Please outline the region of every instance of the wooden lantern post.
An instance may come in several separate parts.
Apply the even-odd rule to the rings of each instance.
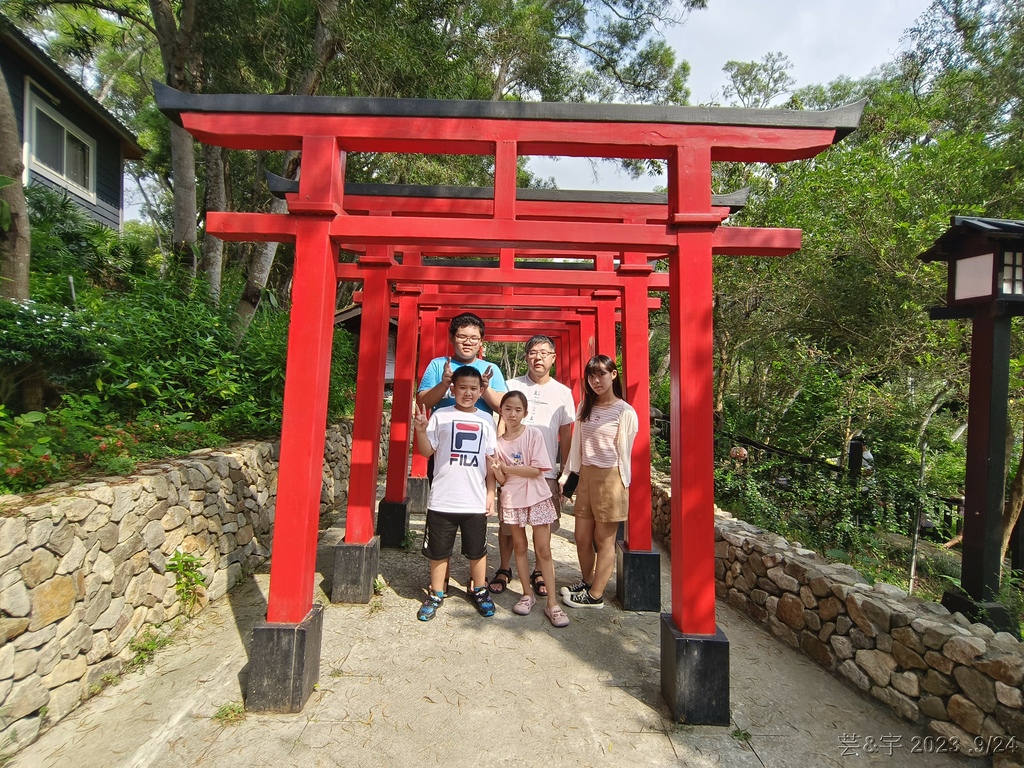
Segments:
[[[972,320],[972,336],[961,572],[961,590],[947,590],[941,603],[952,611],[960,611],[973,620],[985,619],[996,628],[1017,633],[1017,622],[995,598],[999,590],[1001,574],[1002,517],[1005,500],[1006,441],[1011,327],[1012,316],[1024,314],[1024,221],[953,216],[950,228],[919,258],[925,261],[944,261],[948,264],[947,306],[930,309],[930,318],[939,320],[964,318]]]

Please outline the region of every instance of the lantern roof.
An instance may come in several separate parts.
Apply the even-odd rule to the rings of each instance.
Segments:
[[[949,261],[962,254],[962,246],[965,240],[973,236],[984,235],[996,239],[1024,239],[1024,221],[964,216],[952,216],[951,226],[925,251],[917,257],[924,262]]]

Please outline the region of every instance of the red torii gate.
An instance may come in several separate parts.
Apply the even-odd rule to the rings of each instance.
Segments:
[[[608,354],[615,356],[614,322],[621,319],[622,311],[614,304],[604,301],[598,306],[579,289],[551,287],[542,293],[518,294],[509,286],[500,293],[470,293],[477,288],[460,287],[448,294],[420,294],[419,301],[426,305],[449,306],[447,310],[436,313],[438,329],[445,327],[450,318],[465,310],[477,311],[488,325],[488,339],[524,341],[538,331],[555,336],[554,328],[577,323],[580,330],[570,338],[582,337],[575,343],[556,342],[561,353],[560,378],[573,389],[578,402],[585,361],[603,345],[599,335],[595,342],[596,321],[605,309],[611,328],[603,342]],[[619,544],[616,592],[625,610],[660,611],[660,567],[651,542],[651,495],[649,477],[640,472],[631,487],[631,511],[624,544]],[[400,389],[396,370],[395,394],[392,411],[391,453],[389,457],[387,493],[378,508],[377,531],[383,546],[397,546],[404,538],[408,521],[407,487],[405,483],[408,449],[408,409],[400,408],[412,386]],[[644,353],[641,365],[635,362],[633,371],[623,370],[623,380],[628,393],[642,391],[647,403],[647,357]],[[642,466],[650,464],[650,424],[644,418],[634,446],[634,464]],[[447,334],[438,330],[431,338],[443,337],[430,356],[446,354]],[[544,322],[529,333],[523,333],[523,326],[536,319]],[[647,300],[647,310],[660,308],[660,299]],[[647,323],[638,330],[646,349]],[[620,298],[619,292],[607,291],[613,301]],[[423,477],[421,465],[413,475]],[[353,299],[358,302],[362,296],[357,291]],[[411,379],[414,371],[408,369],[407,376]],[[393,300],[392,317],[397,315]],[[503,307],[493,307],[497,299]],[[422,360],[415,368],[423,368]]]
[[[585,356],[579,352],[580,344],[569,345],[563,359],[570,363],[568,384],[580,401],[584,363],[598,348],[615,358],[616,320],[628,316],[631,321],[623,323],[623,383],[627,399],[643,415],[631,458],[634,466],[649,467],[651,459],[648,371],[648,317],[642,301],[648,290],[668,289],[668,274],[654,274],[642,253],[620,254],[570,250],[554,252],[537,249],[475,249],[470,255],[465,247],[432,247],[429,254],[462,255],[462,261],[446,260],[449,270],[479,265],[485,256],[498,255],[497,265],[506,272],[515,268],[517,257],[529,260],[570,257],[591,262],[595,271],[613,274],[617,258],[620,262],[615,290],[591,290],[590,309],[597,317],[583,315],[591,343]],[[617,544],[616,593],[625,610],[660,611],[661,599],[659,554],[652,548],[650,479],[641,471],[630,488],[630,513],[624,542]],[[650,193],[613,193],[548,190],[517,190],[517,200],[548,203],[547,217],[553,220],[553,209],[565,220],[667,222],[667,195]],[[491,190],[445,187],[401,187],[412,199],[397,199],[390,188],[351,184],[346,186],[346,210],[408,215],[440,210],[450,215],[480,215],[480,200]],[[394,546],[404,540],[410,508],[409,487],[403,466],[397,466],[395,457],[408,453],[409,421],[405,409],[392,410],[387,493],[378,506],[376,528],[382,544]],[[484,305],[564,307],[561,302],[537,297],[586,292],[580,288],[445,285],[449,295],[429,303],[420,292],[418,303],[469,307],[465,299],[473,291],[495,289]],[[371,597],[369,585],[357,570],[358,584],[350,584],[351,566],[338,551],[331,598],[336,601],[367,601]],[[371,519],[376,490],[368,483],[350,492],[348,515]],[[425,512],[426,460],[414,453],[412,461],[412,508]],[[746,189],[734,194],[712,196],[713,207],[732,211],[746,203]],[[431,328],[432,347],[424,349],[421,359],[444,354],[448,343],[446,333]],[[407,296],[419,293],[420,286],[396,284],[406,314],[418,304]],[[393,402],[402,403],[412,389],[412,382],[396,380]],[[273,176],[274,193],[296,192],[299,184]],[[427,252],[414,248],[402,264],[423,265]],[[526,261],[522,266],[537,269],[554,266],[549,263]],[[578,262],[556,265],[561,269],[586,267]],[[361,388],[372,388],[372,368]],[[514,317],[521,324],[529,315],[519,310]],[[366,415],[368,425],[381,415]],[[362,402],[373,408],[372,396]],[[528,211],[536,217],[537,205]]]
[[[210,213],[207,231],[225,239],[290,241],[297,245],[285,394],[275,542],[267,623],[254,629],[247,701],[253,708],[298,710],[311,692],[318,673],[322,613],[312,602],[320,471],[324,434],[335,289],[338,278],[364,281],[363,326],[383,329],[389,320],[390,281],[421,283],[437,277],[430,267],[395,264],[389,245],[575,249],[623,253],[624,280],[652,254],[669,255],[672,448],[672,613],[662,615],[662,690],[674,717],[693,723],[728,723],[728,641],[715,624],[713,558],[712,253],[783,254],[799,248],[799,231],[747,230],[719,227],[729,210],[711,206],[711,161],[779,162],[812,157],[857,127],[863,103],[825,112],[618,105],[594,105],[183,94],[154,83],[159,107],[202,142],[238,149],[302,150],[299,192],[288,196],[288,215]],[[520,217],[515,183],[518,156],[535,154],[664,160],[668,164],[669,190],[666,221],[597,222]],[[350,151],[492,155],[495,159],[494,195],[480,217],[350,215],[345,211],[344,160]],[[593,288],[620,288],[600,273],[547,273],[542,278],[516,268],[502,270],[505,282],[540,286],[559,278]],[[375,467],[380,421],[353,435],[353,477]],[[468,267],[444,277],[445,282],[489,283],[494,270]],[[365,330],[361,337],[361,363],[383,371],[383,358]],[[340,243],[361,243],[369,246],[357,264],[337,264]],[[349,520],[346,537],[365,541],[364,521]]]

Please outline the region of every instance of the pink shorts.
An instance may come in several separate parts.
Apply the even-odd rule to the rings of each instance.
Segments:
[[[519,508],[503,506],[501,511],[502,521],[505,525],[516,526],[534,526],[549,525],[557,520],[558,513],[550,497],[532,506]]]

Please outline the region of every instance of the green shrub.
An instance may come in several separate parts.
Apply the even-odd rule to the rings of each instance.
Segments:
[[[12,407],[20,406],[25,382],[35,377],[47,393],[70,388],[88,386],[88,379],[103,359],[101,344],[102,332],[96,328],[87,316],[69,311],[62,307],[32,302],[0,301],[0,335],[3,339],[0,349],[0,403]]]
[[[33,227],[32,292],[39,302],[0,302],[0,410],[0,493],[32,491],[56,480],[91,474],[128,474],[139,461],[180,455],[202,447],[217,447],[229,439],[270,437],[280,434],[289,316],[277,302],[263,302],[241,342],[235,336],[233,302],[227,298],[218,307],[200,283],[179,279],[172,270],[158,271],[152,248],[139,233],[128,237],[97,226],[64,195],[37,186],[27,191]],[[354,390],[354,353],[350,335],[339,329],[334,336],[328,409],[332,420],[351,412]],[[237,295],[244,281],[240,272],[225,273],[223,296]],[[76,296],[73,302],[68,277],[74,277]]]
[[[0,404],[0,492],[20,492],[37,488],[54,481],[62,475],[64,469],[53,457],[53,432],[45,427],[45,414],[33,411],[20,415],[9,414],[4,406]]]

